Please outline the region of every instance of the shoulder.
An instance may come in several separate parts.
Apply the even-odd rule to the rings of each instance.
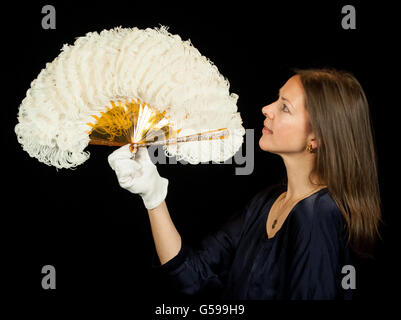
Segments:
[[[330,194],[329,190],[326,188],[321,190],[297,204],[292,215],[291,223],[300,235],[309,235],[312,233],[325,233],[333,235],[338,235],[343,232],[345,224],[345,220],[340,210]]]

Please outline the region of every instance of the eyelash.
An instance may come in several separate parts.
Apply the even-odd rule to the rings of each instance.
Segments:
[[[283,105],[281,109],[281,111],[285,112],[286,113],[290,113],[289,109],[283,102]],[[280,100],[280,94],[278,94],[277,97],[278,100]],[[285,107],[287,110],[288,111],[284,111]]]
[[[288,108],[284,103],[283,106],[281,109],[283,112],[288,113],[289,113],[289,109]],[[285,107],[287,110],[288,111],[284,111]]]

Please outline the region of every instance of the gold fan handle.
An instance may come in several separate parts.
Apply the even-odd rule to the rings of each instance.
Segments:
[[[91,136],[89,143],[89,144],[94,145],[101,145],[112,146],[116,146],[120,147],[126,145],[127,143],[128,142],[116,141],[109,141],[109,140],[93,138]]]
[[[156,141],[144,143],[133,143],[130,145],[140,147],[145,147],[154,145],[158,145],[173,144],[183,142],[198,141],[207,140],[222,139],[226,138],[229,134],[229,133],[228,129],[224,128],[222,129],[212,130],[207,132],[199,133],[182,137]]]
[[[138,149],[138,145],[136,144],[130,144],[130,147],[129,148],[132,153],[132,157],[131,155],[130,159],[134,160],[136,155],[136,153]]]
[[[173,144],[183,142],[198,141],[207,140],[222,139],[226,138],[229,134],[228,129],[224,128],[221,129],[213,130],[201,133],[199,133],[182,137],[174,138],[170,139],[151,142],[145,143],[130,143],[130,149],[133,154],[130,159],[135,159],[135,154],[139,147],[146,147],[154,145],[160,145]]]
[[[146,147],[154,145],[163,145],[179,143],[183,142],[198,141],[207,140],[222,139],[226,138],[229,134],[229,130],[225,128],[213,130],[201,133],[199,133],[182,137],[168,139],[144,143],[130,143],[130,150],[132,153],[131,159],[135,159],[135,155],[139,147]],[[96,145],[119,146],[123,146],[128,143],[121,141],[112,141],[101,139],[91,138],[89,144]]]

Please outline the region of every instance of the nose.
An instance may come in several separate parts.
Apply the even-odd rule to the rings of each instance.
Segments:
[[[275,117],[274,116],[271,106],[273,105],[271,104],[266,106],[265,105],[262,109],[262,112],[264,116],[271,120]]]

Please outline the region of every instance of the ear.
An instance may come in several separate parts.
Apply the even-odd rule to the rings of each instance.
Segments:
[[[306,145],[310,144],[312,145],[312,149],[314,150],[318,148],[319,144],[318,143],[318,138],[317,140],[316,136],[313,131],[310,131],[308,135],[307,136]]]
[[[312,138],[310,141],[310,142],[312,145],[312,149],[316,149],[318,147],[318,143],[316,138]]]

